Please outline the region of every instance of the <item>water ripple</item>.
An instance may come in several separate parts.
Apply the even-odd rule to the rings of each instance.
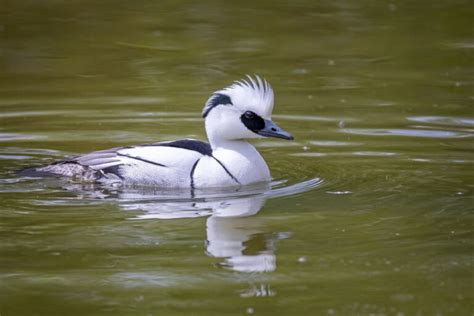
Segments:
[[[310,144],[318,146],[326,147],[330,147],[349,146],[359,146],[363,144],[363,143],[358,142],[338,141],[309,141]]]
[[[39,135],[34,135],[18,133],[0,133],[0,142],[10,141],[27,140],[35,140],[44,139],[47,137]]]
[[[77,97],[73,98],[47,98],[49,99],[35,98],[29,99],[25,98],[21,99],[17,98],[12,99],[6,98],[2,98],[0,101],[0,105],[43,105],[46,103],[50,105],[64,104],[73,105],[105,104],[110,105],[125,105],[148,104],[161,104],[165,102],[167,98],[159,97],[153,97],[121,96],[119,97],[87,97],[81,98]],[[37,113],[44,113],[37,111],[32,112],[27,112],[33,115],[37,115]],[[53,113],[57,111],[43,111],[47,113]]]
[[[297,153],[291,154],[291,156],[302,157],[319,157],[334,156],[332,157],[339,156],[343,157],[346,156],[356,156],[379,157],[385,157],[401,155],[398,153],[391,152],[373,151],[356,151],[354,152],[336,152],[332,153],[318,152],[307,152]]]
[[[354,122],[358,120],[352,118],[324,117],[326,116],[305,115],[273,115],[274,118],[281,120],[286,120],[305,121],[309,121],[330,122],[342,122],[340,121],[349,122]]]
[[[357,128],[352,128],[350,129],[341,129],[342,132],[345,133],[357,135],[376,136],[395,136],[414,137],[437,138],[461,138],[474,136],[474,133],[453,131],[433,130],[409,129],[397,129]]]
[[[408,120],[418,122],[429,123],[439,125],[449,125],[466,127],[474,127],[474,118],[460,118],[444,116],[410,116],[412,117],[407,117]]]

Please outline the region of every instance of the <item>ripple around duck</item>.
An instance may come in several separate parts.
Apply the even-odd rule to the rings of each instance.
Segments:
[[[224,201],[228,199],[245,198],[259,196],[267,198],[272,198],[300,194],[314,189],[322,185],[325,182],[319,178],[313,178],[290,184],[285,180],[277,180],[270,183],[263,183],[255,184],[239,187],[221,188],[199,189],[192,190],[186,189],[167,189],[151,187],[125,187],[118,189],[111,189],[106,187],[102,187],[104,193],[108,193],[110,198],[115,198],[124,202],[129,201],[142,201],[185,202],[208,201]]]
[[[278,181],[272,182],[269,186],[260,184],[243,187],[238,189],[212,190],[200,190],[194,193],[196,196],[190,197],[188,192],[186,196],[168,198],[161,195],[145,198],[135,195],[133,199],[126,200],[122,198],[119,202],[120,207],[125,210],[140,211],[145,212],[130,219],[171,219],[210,216],[229,217],[244,217],[254,215],[260,211],[266,200],[280,197],[291,196],[312,190],[322,185],[324,181],[319,178],[314,178],[290,185],[286,185],[286,181]]]
[[[129,219],[166,219],[189,218],[215,215],[223,217],[242,217],[254,215],[262,208],[266,200],[274,198],[297,195],[320,187],[325,182],[319,178],[313,178],[289,185],[285,180],[275,181],[271,183],[251,185],[237,188],[207,189],[203,190],[175,189],[166,189],[150,187],[129,187],[113,188],[98,184],[73,183],[64,179],[52,179],[46,186],[53,187],[55,182],[67,191],[61,191],[45,190],[45,182],[36,183],[30,178],[22,178],[20,182],[12,183],[17,189],[12,191],[17,193],[36,192],[42,192],[41,199],[34,199],[28,200],[29,204],[35,206],[50,206],[95,205],[112,202],[125,211],[134,211],[134,216]],[[68,190],[74,196],[63,196]],[[0,193],[12,192],[2,190],[0,185]]]

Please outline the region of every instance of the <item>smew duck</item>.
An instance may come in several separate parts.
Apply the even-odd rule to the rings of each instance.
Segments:
[[[239,186],[271,180],[270,171],[265,161],[253,145],[245,140],[254,138],[271,137],[292,140],[293,136],[275,124],[271,119],[274,102],[274,93],[269,83],[257,76],[253,77],[247,76],[247,78],[233,83],[229,86],[213,93],[207,101],[202,112],[209,143],[198,140],[187,139],[132,146],[121,147],[97,151],[63,160],[35,169],[37,174],[73,177],[81,180],[130,184],[151,185],[172,188],[201,188],[231,186]]]

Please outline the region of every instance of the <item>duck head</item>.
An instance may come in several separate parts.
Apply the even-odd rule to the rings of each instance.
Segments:
[[[205,104],[202,114],[205,119],[206,130],[211,144],[219,140],[237,140],[249,138],[273,137],[292,140],[293,136],[275,124],[271,119],[274,100],[274,96],[273,91],[269,83],[257,76],[253,78],[247,75],[247,79],[236,81],[231,85],[221,90],[215,91]]]

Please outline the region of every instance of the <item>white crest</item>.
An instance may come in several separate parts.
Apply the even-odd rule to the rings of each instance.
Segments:
[[[218,105],[216,101],[227,101],[227,100],[221,96],[228,96],[233,106],[237,107],[243,111],[252,111],[265,118],[270,118],[272,113],[274,101],[274,95],[273,90],[268,82],[257,75],[253,77],[246,75],[247,78],[235,82],[231,85],[221,90],[215,92],[207,102],[202,115],[206,115],[213,107]],[[228,101],[227,105],[230,105]]]

